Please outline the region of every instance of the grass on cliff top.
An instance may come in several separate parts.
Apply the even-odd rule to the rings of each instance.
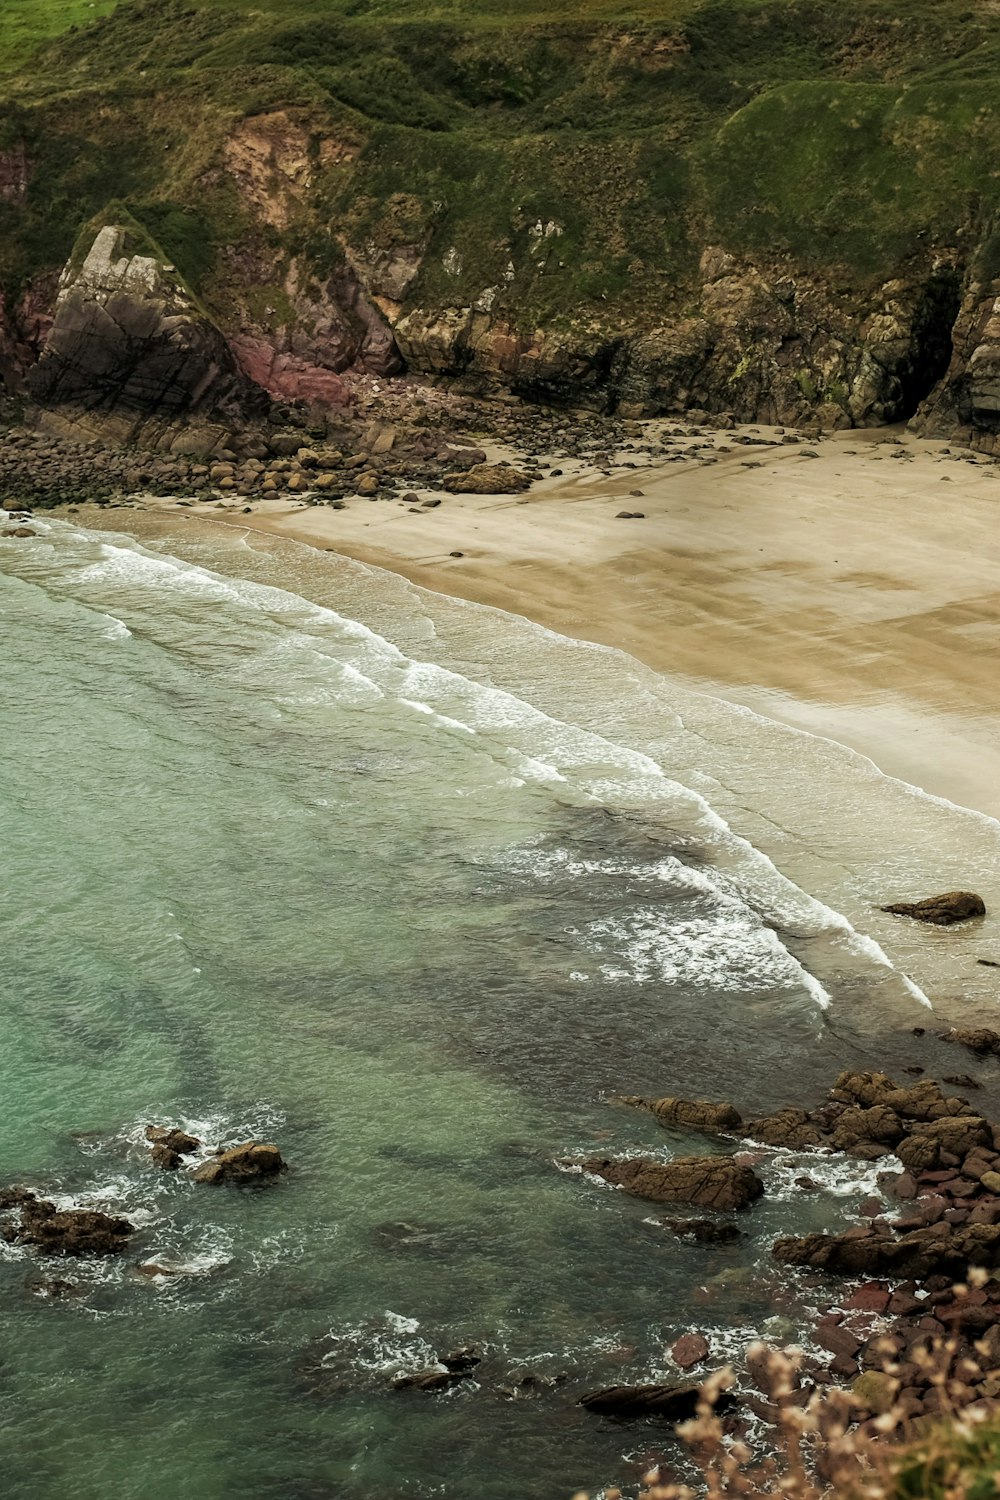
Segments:
[[[539,322],[651,314],[684,297],[704,244],[824,271],[845,287],[891,275],[930,244],[964,246],[1000,205],[1000,22],[988,9],[951,0],[153,0],[0,0],[15,19],[0,35],[0,72],[7,71],[0,141],[24,139],[35,173],[26,205],[0,205],[0,280],[10,288],[66,259],[81,225],[120,198],[208,301],[220,297],[233,256],[274,269],[285,255],[303,252],[318,276],[336,249],[331,224],[357,245],[427,247],[416,295],[435,305],[474,305],[486,295]],[[232,180],[219,170],[220,145],[241,117],[271,110],[289,111],[312,134],[361,146],[358,162],[316,172],[309,205],[282,233],[241,223]],[[40,50],[15,78],[9,68],[33,38]],[[538,223],[558,225],[553,237],[537,240]],[[95,20],[53,42],[56,29]]]
[[[74,27],[86,25],[113,11],[117,0],[2,0],[2,15],[0,19],[0,73],[9,73],[24,65],[41,44],[66,32]]]

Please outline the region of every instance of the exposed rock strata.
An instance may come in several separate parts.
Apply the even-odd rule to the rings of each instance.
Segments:
[[[122,439],[151,438],[151,423],[166,427],[182,418],[229,419],[263,411],[263,398],[239,373],[221,333],[197,307],[172,268],[150,256],[127,252],[125,229],[107,225],[98,234],[80,268],[68,267],[60,284],[53,321],[37,365],[27,374],[26,389],[39,405],[115,419],[113,429]]]

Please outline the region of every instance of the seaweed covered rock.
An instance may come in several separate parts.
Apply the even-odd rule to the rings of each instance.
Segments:
[[[628,1158],[590,1158],[574,1164],[635,1196],[655,1202],[682,1202],[723,1210],[744,1209],[764,1193],[764,1184],[751,1168],[725,1156],[677,1158],[666,1163],[640,1157]]]

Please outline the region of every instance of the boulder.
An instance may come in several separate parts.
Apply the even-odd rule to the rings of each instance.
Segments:
[[[724,1210],[746,1208],[764,1193],[764,1185],[752,1168],[737,1163],[725,1156],[677,1158],[666,1163],[640,1157],[623,1159],[609,1158],[591,1158],[575,1164],[632,1195],[655,1202],[682,1202]]]
[[[645,1384],[641,1385],[616,1385],[589,1392],[581,1397],[578,1404],[595,1413],[618,1418],[632,1418],[656,1415],[677,1423],[687,1420],[696,1415],[703,1394],[702,1385]],[[724,1393],[716,1402],[715,1409],[720,1410],[733,1405],[733,1398]]]
[[[992,1131],[986,1120],[976,1116],[961,1116],[956,1118],[946,1117],[931,1121],[917,1122],[912,1126],[908,1144],[922,1137],[934,1140],[940,1151],[945,1151],[961,1158],[978,1147],[992,1147]]]
[[[192,1174],[195,1181],[214,1184],[225,1182],[250,1182],[273,1179],[288,1168],[275,1145],[247,1142],[217,1154],[214,1158],[198,1167]]]
[[[687,1370],[704,1361],[709,1356],[709,1343],[702,1335],[695,1333],[690,1333],[678,1339],[671,1348],[671,1356],[674,1362],[683,1370]]]
[[[949,925],[985,915],[986,908],[983,899],[975,893],[963,891],[952,891],[910,903],[906,902],[889,904],[880,909],[886,913],[910,917],[915,920],[936,925]]]
[[[879,1106],[889,1109],[904,1120],[932,1120],[944,1115],[973,1114],[973,1110],[962,1100],[945,1098],[937,1084],[927,1078],[907,1088],[899,1087],[887,1074],[846,1071],[839,1075],[831,1094],[831,1099],[849,1104],[858,1104],[868,1108]]]
[[[870,1157],[870,1144],[875,1143],[883,1147],[893,1147],[903,1138],[904,1128],[898,1115],[885,1105],[875,1105],[868,1108],[848,1107],[838,1118],[830,1140],[832,1146],[849,1154]]]
[[[183,1155],[192,1153],[198,1150],[201,1144],[200,1140],[178,1128],[149,1125],[144,1131],[146,1139],[156,1145],[161,1145],[174,1152]]]
[[[482,1360],[476,1349],[471,1346],[464,1346],[439,1357],[440,1363],[450,1372],[456,1374],[466,1374],[481,1364]]]
[[[106,1256],[122,1252],[136,1228],[128,1219],[93,1210],[79,1209],[59,1210],[51,1201],[32,1197],[20,1204],[20,1221],[3,1227],[0,1232],[7,1241],[30,1244],[44,1254],[67,1256]]]
[[[530,488],[532,480],[527,476],[509,465],[479,464],[463,473],[451,473],[444,476],[443,488],[452,493],[465,493],[495,495],[522,493]]]
[[[648,1107],[661,1125],[674,1126],[708,1133],[734,1131],[742,1124],[740,1113],[729,1103],[715,1103],[703,1100],[689,1100],[669,1096],[649,1101]]]
[[[155,1164],[164,1170],[173,1171],[179,1169],[182,1163],[182,1158],[179,1153],[161,1143],[155,1143],[151,1149],[151,1158]]]
[[[747,1124],[745,1133],[752,1139],[770,1146],[791,1150],[801,1150],[823,1144],[824,1138],[823,1133],[811,1120],[806,1111],[793,1108],[786,1108],[771,1115]]]

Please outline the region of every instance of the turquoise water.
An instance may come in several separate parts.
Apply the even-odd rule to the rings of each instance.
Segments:
[[[3,633],[0,782],[3,1177],[130,1213],[141,1225],[131,1252],[115,1263],[44,1262],[0,1246],[6,1336],[0,1368],[0,1455],[8,1500],[243,1497],[552,1496],[634,1478],[671,1439],[656,1423],[624,1428],[579,1411],[574,1397],[591,1386],[670,1373],[669,1342],[696,1321],[724,1352],[779,1312],[787,1335],[802,1327],[803,1308],[766,1266],[766,1243],[792,1219],[837,1220],[871,1187],[852,1168],[806,1209],[789,1206],[792,1162],[765,1162],[771,1193],[737,1246],[695,1247],[663,1233],[646,1207],[555,1166],[579,1151],[705,1149],[607,1101],[616,1091],[704,1093],[759,1108],[807,1096],[896,1025],[921,1018],[920,998],[877,946],[783,874],[719,815],[715,773],[679,774],[660,742],[689,733],[658,680],[614,654],[560,640],[512,618],[427,597],[372,569],[282,546],[247,547],[193,528],[183,537],[148,528],[143,539],[40,520],[37,539],[0,541],[0,617]],[[279,1143],[292,1170],[267,1192],[215,1190],[151,1168],[141,1135],[147,1122],[181,1123],[213,1146],[255,1137]],[[392,1376],[466,1342],[485,1353],[477,1378],[440,1397],[391,1391]],[[559,1380],[552,1388],[508,1394],[526,1372]],[[742,753],[732,713],[713,741]],[[180,1273],[151,1279],[135,1266],[152,1260]]]

